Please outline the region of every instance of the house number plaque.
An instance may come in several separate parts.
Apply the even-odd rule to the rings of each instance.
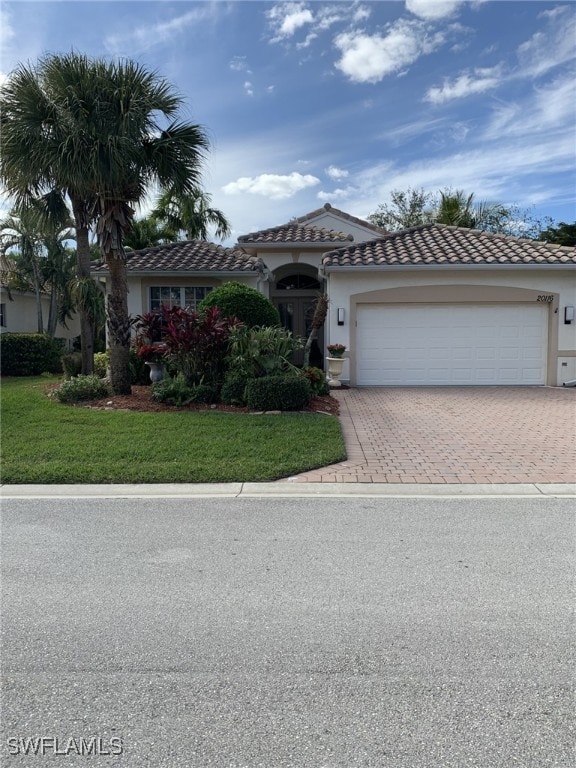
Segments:
[[[539,302],[552,303],[553,301],[554,296],[552,295],[538,295],[537,298],[537,302]]]

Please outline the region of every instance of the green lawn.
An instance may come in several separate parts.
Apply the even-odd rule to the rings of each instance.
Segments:
[[[47,378],[3,379],[1,390],[2,421],[1,426],[2,482],[10,484],[27,483],[132,483],[270,481],[345,459],[345,448],[337,417],[319,414],[288,414],[259,416],[213,412],[176,412],[146,413],[96,410],[60,404],[46,397]]]

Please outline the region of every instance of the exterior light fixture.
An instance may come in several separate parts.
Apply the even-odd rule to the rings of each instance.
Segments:
[[[574,306],[565,306],[564,315],[564,323],[569,324],[573,323],[575,315],[575,310]]]
[[[345,322],[345,309],[341,307],[337,309],[337,323],[339,326],[343,326]]]

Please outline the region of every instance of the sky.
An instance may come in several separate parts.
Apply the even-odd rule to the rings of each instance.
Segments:
[[[392,190],[453,188],[475,193],[476,199],[515,205],[537,217],[550,216],[555,222],[576,220],[576,3],[570,2],[479,0],[416,0],[373,2],[253,2],[249,0],[190,2],[183,0],[108,2],[62,0],[58,2],[3,2],[0,6],[0,83],[20,62],[33,63],[43,54],[77,51],[99,58],[131,57],[168,80],[185,100],[181,117],[204,126],[212,142],[204,173],[204,188],[232,223],[232,243],[242,234],[288,222],[327,203],[362,219],[390,200]]]

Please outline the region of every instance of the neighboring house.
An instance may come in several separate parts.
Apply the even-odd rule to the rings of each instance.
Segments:
[[[36,333],[38,329],[36,297],[33,292],[24,292],[13,290],[8,291],[6,287],[0,285],[0,333],[12,332],[27,333]],[[67,328],[61,324],[57,325],[55,337],[65,339],[70,342],[80,334],[79,320],[76,315],[67,321]],[[47,295],[42,297],[42,311],[45,327],[48,320],[50,304],[50,299]]]
[[[233,249],[194,240],[147,249],[128,255],[129,309],[131,315],[157,309],[163,304],[196,305],[209,289],[230,280],[247,283],[266,294],[278,308],[284,325],[298,335],[308,335],[316,294],[324,290],[330,298],[329,314],[319,348],[324,352],[326,343],[346,343],[349,351],[342,379],[354,385],[512,384],[557,385],[576,378],[576,249],[471,230],[432,224],[390,234],[328,205],[286,224],[241,236]],[[105,264],[94,269],[94,276],[106,281]]]

